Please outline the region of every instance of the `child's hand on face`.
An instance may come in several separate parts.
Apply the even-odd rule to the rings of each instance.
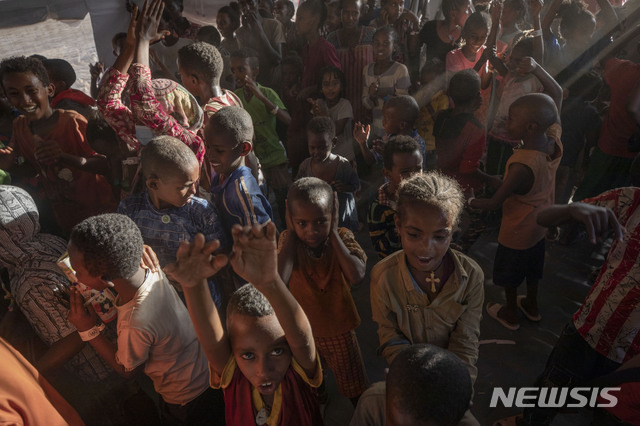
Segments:
[[[224,254],[212,255],[221,246],[218,240],[209,241],[205,243],[204,235],[199,232],[191,243],[185,241],[181,243],[176,254],[176,262],[167,265],[164,269],[165,273],[171,278],[176,281],[184,288],[192,288],[200,284],[204,280],[218,272],[227,263],[228,259]]]
[[[320,105],[319,100],[315,100],[311,98],[307,98],[307,102],[309,102],[310,103],[312,107],[311,112],[314,116],[322,116],[326,115],[324,110],[323,109]]]
[[[258,95],[260,92],[258,87],[255,81],[253,81],[247,74],[244,78],[244,87],[245,89],[250,91],[254,96]]]
[[[366,125],[366,126],[359,122],[357,122],[354,126],[353,132],[353,136],[356,141],[361,145],[366,144],[370,133],[370,125]]]
[[[42,164],[47,165],[51,165],[56,163],[60,158],[63,152],[58,144],[55,140],[45,140],[37,135],[33,135],[34,145],[35,148],[34,153],[36,159]]]
[[[524,75],[529,74],[534,72],[538,66],[537,62],[531,57],[525,57],[520,60],[516,69],[516,72]]]
[[[75,326],[78,331],[85,331],[90,329],[95,326],[98,318],[94,308],[86,308],[84,305],[85,301],[77,287],[75,286],[70,288],[70,308],[67,320]]]
[[[262,225],[246,226],[234,225],[232,232],[234,243],[231,259],[231,265],[236,273],[260,290],[263,285],[273,282],[278,279],[277,256],[276,229],[275,224],[271,221]]]

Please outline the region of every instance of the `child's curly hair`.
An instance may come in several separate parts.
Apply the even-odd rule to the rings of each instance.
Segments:
[[[233,313],[236,313],[242,315],[254,317],[263,317],[273,315],[274,311],[271,305],[265,296],[256,288],[252,284],[248,283],[241,287],[233,293],[228,303],[227,310],[227,322]]]
[[[41,81],[44,86],[48,86],[50,83],[48,73],[41,60],[35,58],[22,56],[15,56],[3,60],[0,63],[0,84],[3,84],[4,75],[11,73],[20,73],[31,72]]]
[[[401,221],[405,212],[403,207],[407,204],[414,202],[419,202],[434,206],[443,211],[448,218],[451,218],[453,227],[457,226],[465,202],[462,190],[458,182],[454,179],[444,175],[439,172],[429,172],[429,173],[414,176],[401,182],[398,189],[397,215]]]
[[[203,80],[208,83],[219,84],[220,78],[222,74],[224,64],[221,55],[216,47],[208,43],[200,41],[183,47],[178,52],[178,59],[181,67],[190,73],[200,75]]]

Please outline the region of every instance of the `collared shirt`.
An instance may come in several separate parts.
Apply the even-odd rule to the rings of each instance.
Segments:
[[[640,353],[640,286],[637,281],[640,276],[640,188],[628,187],[611,190],[582,202],[609,208],[613,211],[619,222],[627,231],[622,242],[614,240],[608,255],[592,288],[585,301],[573,317],[574,324],[579,333],[592,348],[604,356],[618,363],[625,362]]]
[[[478,342],[484,295],[484,276],[482,270],[475,261],[461,253],[450,249],[449,253],[454,263],[455,269],[437,296],[431,301],[426,294],[417,292],[410,272],[406,263],[404,251],[400,250],[378,263],[371,272],[371,302],[374,321],[378,323],[378,333],[380,344],[379,350],[389,365],[401,350],[414,343],[429,343],[449,350],[458,356],[467,366],[474,382],[477,375]]]

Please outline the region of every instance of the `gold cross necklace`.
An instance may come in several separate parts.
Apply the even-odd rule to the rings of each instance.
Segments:
[[[428,284],[431,284],[431,292],[434,293],[436,292],[436,288],[435,283],[440,283],[440,279],[435,277],[435,273],[442,265],[444,260],[444,256],[443,258],[438,266],[433,271],[427,272],[431,275],[425,278],[425,282]]]

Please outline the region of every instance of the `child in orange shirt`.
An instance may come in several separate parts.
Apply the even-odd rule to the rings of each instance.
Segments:
[[[278,262],[280,275],[309,318],[318,352],[335,375],[339,391],[355,405],[359,397],[369,385],[355,330],[361,322],[348,286],[358,283],[364,278],[366,255],[349,229],[338,227],[338,200],[330,185],[318,178],[306,177],[295,181],[288,193],[286,219],[288,228],[280,235]]]

